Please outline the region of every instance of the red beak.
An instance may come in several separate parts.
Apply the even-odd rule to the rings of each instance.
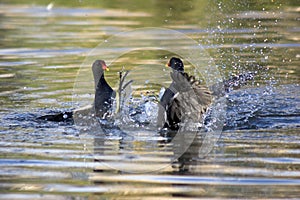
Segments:
[[[109,69],[107,65],[105,64],[103,64],[102,67],[103,70],[108,71],[109,71]]]

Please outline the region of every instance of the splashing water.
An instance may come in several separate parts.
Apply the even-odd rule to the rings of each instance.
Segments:
[[[156,96],[150,95],[152,96],[141,96],[141,98],[137,98],[131,97],[125,102],[124,102],[122,107],[121,112],[116,115],[115,118],[114,124],[120,126],[137,127],[141,127],[152,128],[156,127],[158,108],[158,99]]]

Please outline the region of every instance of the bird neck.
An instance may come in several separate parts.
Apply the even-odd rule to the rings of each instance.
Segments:
[[[105,79],[104,76],[104,74],[102,74],[97,84],[96,91],[102,88],[104,87],[102,86],[108,85],[108,84]]]
[[[172,96],[178,92],[175,86],[175,84],[176,84],[173,80],[169,87],[170,91],[173,93]]]
[[[179,73],[184,74],[184,70],[177,70],[173,69],[173,72],[181,72]]]

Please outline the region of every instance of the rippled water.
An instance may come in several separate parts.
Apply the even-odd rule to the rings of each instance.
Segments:
[[[72,5],[64,2],[19,4],[17,0],[0,5],[0,100],[1,104],[0,115],[0,153],[0,199],[54,199],[147,198],[151,199],[190,198],[298,198],[300,181],[300,138],[299,33],[299,5],[292,2],[259,2],[255,4],[235,3],[231,1],[216,2],[190,1],[168,3],[159,1],[152,1],[147,5],[138,1],[130,5],[123,2],[97,3],[77,2]],[[79,68],[93,48],[121,31],[129,31],[147,26],[173,29],[185,34],[201,44],[213,59],[221,74],[227,79],[230,75],[251,71],[256,74],[254,81],[236,91],[229,93],[227,97],[226,119],[222,134],[209,155],[203,157],[201,150],[203,135],[198,134],[189,148],[179,155],[180,147],[168,142],[167,138],[144,126],[136,127],[125,135],[113,133],[105,135],[99,130],[83,131],[71,123],[63,122],[58,123],[36,120],[40,115],[71,110],[78,105],[74,101],[74,88]],[[169,70],[162,67],[172,55],[171,51],[143,49],[126,53],[113,61],[106,76],[112,86],[117,85],[118,71],[124,68],[133,70],[132,76],[137,80],[133,88],[141,92],[140,97],[150,94],[158,95],[160,88],[168,85]],[[118,54],[123,50],[112,46],[107,53]],[[86,98],[89,103],[94,89],[89,87]],[[169,41],[173,40],[163,35],[157,36]],[[119,45],[125,47],[130,45],[124,41]],[[192,68],[191,63],[185,63],[188,67]]]

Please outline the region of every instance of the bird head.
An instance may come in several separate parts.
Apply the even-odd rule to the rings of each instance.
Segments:
[[[172,68],[172,69],[177,71],[180,72],[184,72],[184,66],[182,60],[180,58],[172,57],[167,64],[167,66]]]
[[[96,68],[101,69],[105,71],[109,71],[109,69],[104,60],[96,60],[93,64],[93,68]]]

